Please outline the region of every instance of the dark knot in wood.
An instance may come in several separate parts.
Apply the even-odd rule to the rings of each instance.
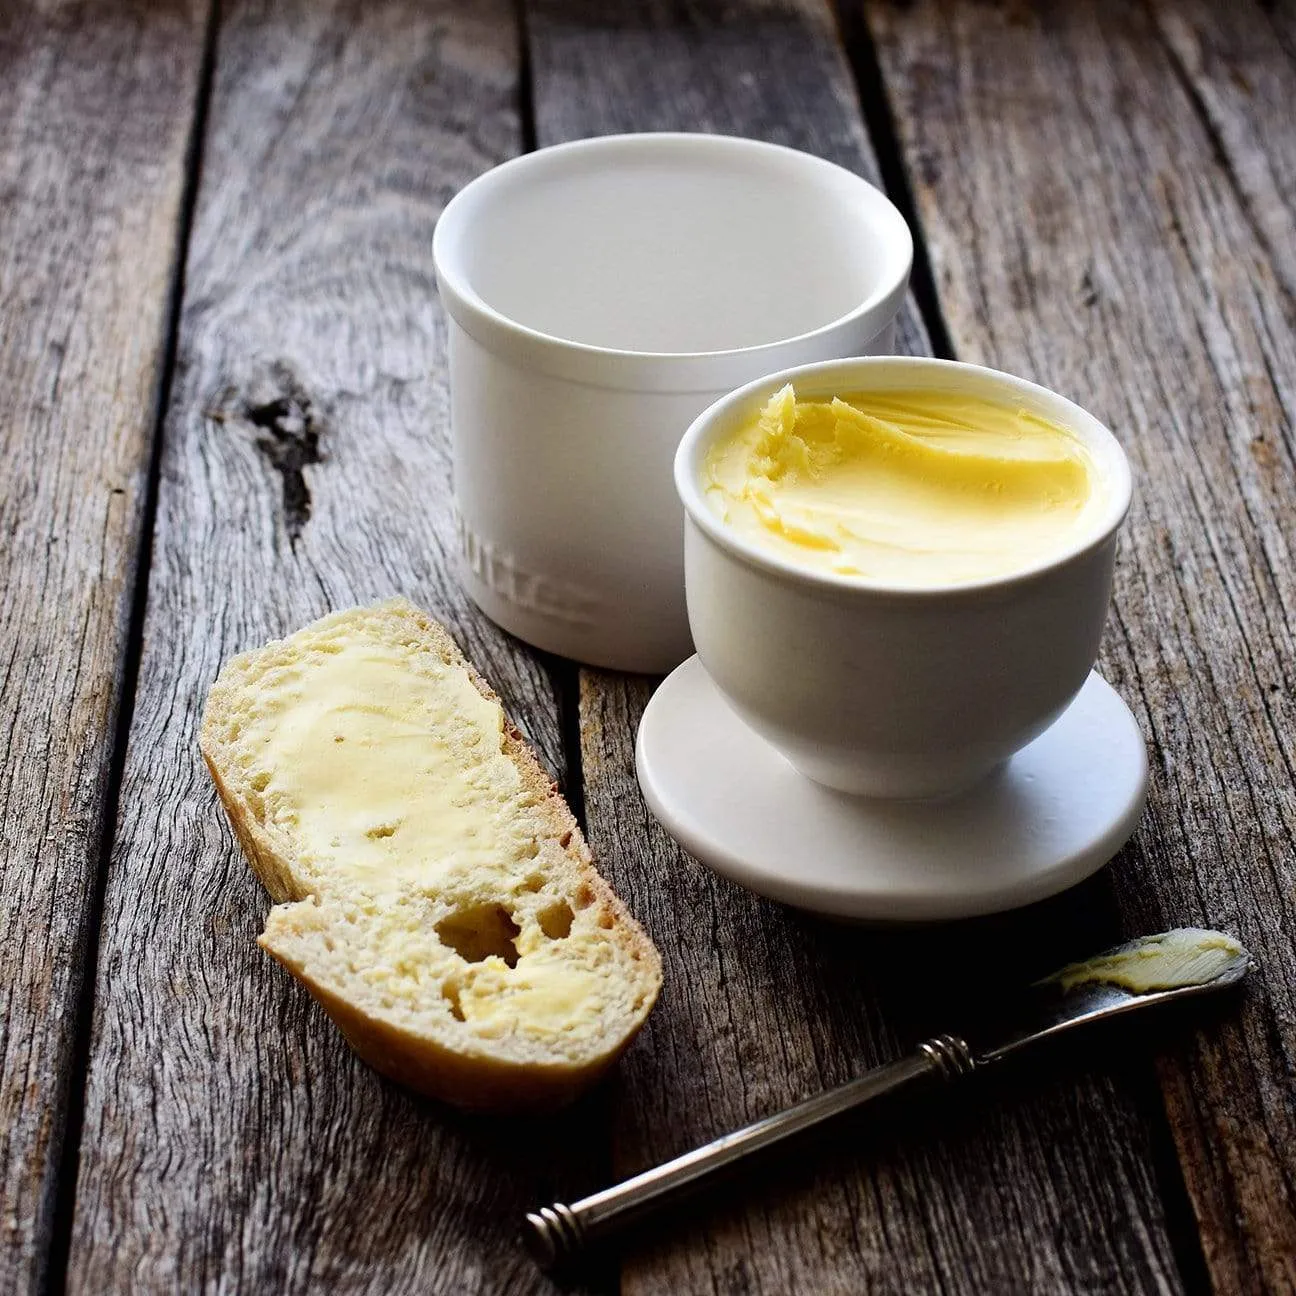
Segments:
[[[271,380],[278,394],[265,399],[244,401],[242,417],[264,433],[255,440],[257,448],[281,477],[284,524],[290,543],[294,548],[311,516],[312,500],[304,475],[304,467],[324,462],[319,441],[326,428],[310,397],[292,372],[285,365],[279,364],[272,369]]]

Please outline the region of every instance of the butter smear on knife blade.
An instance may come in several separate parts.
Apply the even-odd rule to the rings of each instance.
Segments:
[[[1246,950],[1233,938],[1221,932],[1194,928],[1182,928],[1138,940],[1089,960],[1069,965],[1046,979],[1067,991],[1084,984],[1108,984],[1139,994],[1209,983],[1249,960]]]

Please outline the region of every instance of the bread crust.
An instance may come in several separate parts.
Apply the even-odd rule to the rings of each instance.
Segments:
[[[506,716],[502,752],[512,761],[525,788],[536,797],[536,810],[572,865],[606,936],[628,952],[647,990],[633,1026],[604,1051],[581,1064],[558,1058],[537,1063],[509,1060],[454,1048],[365,1011],[314,977],[304,965],[262,933],[257,943],[307,986],[358,1055],[378,1072],[423,1094],[469,1110],[516,1111],[552,1108],[571,1101],[600,1077],[632,1040],[655,1001],[661,982],[661,958],[654,945],[598,871],[574,815],[522,735]],[[229,660],[210,692],[199,738],[200,749],[230,823],[254,872],[276,905],[312,899],[235,787],[223,759],[228,752],[219,731],[237,684],[230,679],[284,642],[274,642]],[[437,621],[401,598],[365,608],[344,610],[319,620],[306,629],[323,629],[355,612],[379,613],[411,622],[447,664],[464,669],[484,699],[498,703],[498,696]]]

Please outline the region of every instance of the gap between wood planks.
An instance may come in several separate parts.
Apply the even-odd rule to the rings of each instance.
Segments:
[[[512,0],[518,43],[518,114],[521,131],[521,154],[529,154],[537,149],[537,136],[532,64],[527,0]],[[584,823],[582,818],[581,825],[583,830]]]
[[[134,714],[158,500],[163,427],[173,381],[185,287],[188,252],[200,174],[207,113],[213,79],[221,0],[211,0],[204,32],[200,71],[185,159],[185,181],[179,216],[175,269],[167,307],[166,339],[159,384],[154,395],[153,431],[141,521],[140,540],[120,684],[119,700],[103,813],[98,869],[87,919],[87,938],[77,999],[72,1064],[65,1099],[65,1114],[54,1210],[46,1259],[45,1288],[49,1293],[62,1293],[66,1286],[77,1185],[98,967],[98,958],[108,870],[116,829],[128,740]]]
[[[830,0],[859,98],[863,123],[873,145],[883,187],[904,218],[913,235],[914,253],[909,286],[927,331],[932,355],[943,359],[957,359],[935,284],[926,236],[918,211],[872,37],[861,7],[851,5],[848,0]]]

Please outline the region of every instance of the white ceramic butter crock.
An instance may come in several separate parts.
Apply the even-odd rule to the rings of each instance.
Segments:
[[[584,140],[519,157],[478,178],[452,200],[438,222],[433,249],[440,294],[448,316],[453,464],[466,589],[492,620],[535,646],[595,665],[664,673],[692,651],[684,598],[681,510],[672,485],[672,459],[684,429],[716,396],[777,369],[835,356],[889,351],[911,264],[913,244],[905,222],[886,197],[857,175],[810,155],[750,140],[701,135],[649,134]]]
[[[1080,690],[1094,662],[1109,604],[1117,534],[1132,495],[1128,463],[1114,437],[1099,421],[1065,398],[1021,379],[980,367],[930,359],[888,357],[845,360],[797,368],[754,382],[713,404],[688,428],[675,460],[675,483],[686,512],[686,578],[689,618],[700,662],[739,715],[808,777],[831,788],[871,796],[917,798],[948,794],[973,785],[1051,724]],[[797,567],[732,533],[708,506],[701,483],[706,451],[717,439],[749,420],[784,382],[793,382],[799,398],[819,399],[903,388],[954,390],[1026,408],[1069,430],[1087,445],[1102,479],[1106,506],[1090,531],[1061,557],[1002,578],[947,588],[893,588]]]

